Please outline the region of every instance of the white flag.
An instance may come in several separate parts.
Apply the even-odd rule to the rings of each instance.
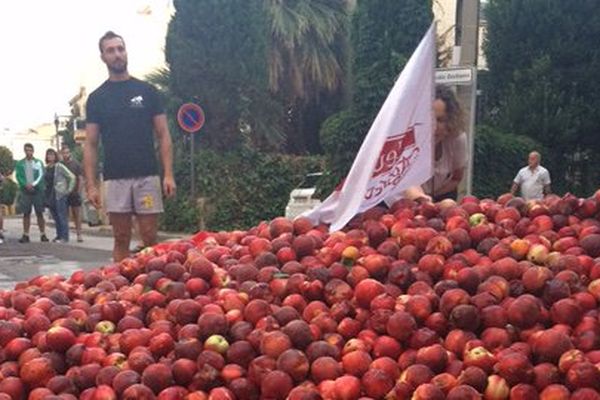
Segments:
[[[432,106],[434,94],[435,26],[433,23],[404,68],[374,121],[341,188],[336,189],[322,204],[303,215],[316,222],[331,223],[330,231],[340,230],[358,213],[365,211],[383,201],[389,204],[400,198],[403,191],[412,186],[421,185],[433,175],[433,115]]]

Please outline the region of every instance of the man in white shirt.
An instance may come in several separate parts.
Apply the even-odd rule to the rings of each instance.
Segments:
[[[511,189],[511,194],[515,195],[520,187],[521,195],[525,200],[540,199],[551,192],[550,183],[551,183],[549,171],[540,165],[541,155],[536,151],[532,151],[528,157],[528,166],[520,169],[513,182]]]

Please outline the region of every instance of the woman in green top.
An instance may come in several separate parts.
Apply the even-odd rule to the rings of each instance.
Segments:
[[[76,177],[63,163],[58,160],[58,155],[56,151],[49,148],[46,152],[46,172],[44,177],[45,181],[46,195],[46,205],[49,209],[55,222],[57,235],[53,242],[68,242],[69,238],[68,211],[67,198],[74,188],[76,181]]]

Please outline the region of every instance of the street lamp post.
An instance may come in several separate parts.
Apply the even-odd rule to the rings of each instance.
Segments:
[[[54,121],[56,137],[56,149],[59,149],[60,143],[59,131],[59,127],[60,123],[58,114],[56,112],[54,115]]]
[[[60,115],[56,113],[54,115],[54,121],[56,137],[56,149],[59,150],[60,148],[61,143],[60,136],[61,120],[64,121],[69,121],[74,117],[71,115]]]

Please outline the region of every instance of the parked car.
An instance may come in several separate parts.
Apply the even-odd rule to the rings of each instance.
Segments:
[[[290,198],[285,210],[285,217],[289,219],[293,219],[306,211],[310,210],[320,204],[322,202],[317,198],[313,197],[316,191],[316,187],[317,183],[323,174],[319,172],[307,174],[301,183],[294,189],[290,192]]]

